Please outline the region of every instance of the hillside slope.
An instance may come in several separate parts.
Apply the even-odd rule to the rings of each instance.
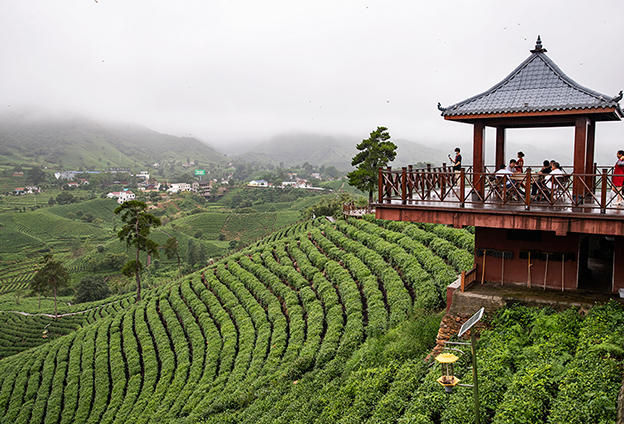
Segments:
[[[0,360],[0,419],[4,422],[60,423],[79,422],[328,423],[471,423],[470,391],[459,388],[447,396],[435,381],[441,371],[422,360],[434,343],[441,315],[422,312],[443,305],[443,289],[468,263],[475,242],[467,231],[438,226],[368,220],[342,222],[308,221],[280,231],[203,271],[147,292],[141,303],[126,302],[76,331],[31,350]],[[519,413],[527,417],[526,422],[613,422],[622,361],[614,356],[624,333],[624,314],[618,305],[594,308],[585,318],[573,310],[560,314],[544,309],[519,308],[503,312],[491,322],[493,330],[482,334],[479,354],[483,377],[482,422],[512,423]],[[471,382],[465,358],[457,364],[457,376]],[[588,405],[587,393],[599,400]]]

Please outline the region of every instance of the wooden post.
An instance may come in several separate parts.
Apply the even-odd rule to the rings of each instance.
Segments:
[[[600,208],[601,214],[605,214],[606,212],[607,187],[608,186],[607,175],[607,170],[603,169],[602,173],[601,190],[601,199]]]
[[[460,192],[460,207],[464,207],[465,205],[465,172],[463,168],[462,168],[460,172],[460,188],[459,186]]]
[[[385,188],[387,198],[386,199],[386,203],[391,203],[392,195],[392,186],[393,182],[392,173],[392,168],[388,165],[386,169],[387,174],[386,183],[386,190]]]
[[[473,144],[473,185],[478,193],[484,198],[485,185],[483,179],[485,153],[484,149],[485,131],[485,125],[483,121],[477,121],[474,123]]]
[[[413,166],[408,164],[409,180],[413,183],[414,179],[414,175]],[[413,184],[409,184],[408,197],[408,199],[410,200],[410,204],[413,197]]]
[[[543,286],[544,291],[546,289],[546,285],[548,269],[548,263],[550,254],[548,253],[546,253],[546,259],[545,270]]]
[[[378,177],[379,175],[378,182],[378,202],[381,203],[383,202],[383,171],[382,167],[379,167],[378,172]]]
[[[531,288],[531,253],[529,250],[528,255],[528,277],[527,284],[528,288]]]
[[[425,197],[425,193],[427,194],[427,198],[431,197],[430,196],[430,192],[432,183],[432,171],[431,164],[427,163],[427,172],[425,181],[423,181],[423,193],[421,197],[423,200]]]
[[[506,164],[505,153],[505,137],[506,139],[505,127],[496,127],[496,143],[495,164],[495,168],[493,172],[496,172],[501,164]]]
[[[486,249],[484,249],[483,256],[482,272],[482,276],[481,283],[483,286],[484,282],[485,271],[486,259]]]
[[[586,166],[585,157],[587,145],[588,126],[589,120],[587,116],[580,116],[575,119],[574,159],[574,167],[573,174],[578,175],[585,174]],[[574,203],[579,204],[584,195],[584,188],[579,179],[579,177],[575,177],[573,185],[573,195]]]
[[[402,167],[401,182],[401,198],[402,204],[406,204],[407,196],[407,169],[406,167]]]
[[[594,163],[595,141],[595,130],[596,126],[595,122],[592,120],[590,120],[587,129],[586,146],[585,163],[585,174],[594,174]],[[592,181],[593,177],[590,175],[585,176],[585,182],[588,187],[593,187]]]
[[[562,254],[562,277],[561,290],[564,291],[565,277],[565,254]]]
[[[530,210],[531,198],[531,183],[532,185],[531,176],[531,170],[527,169],[526,173],[525,182],[525,208],[527,211]]]

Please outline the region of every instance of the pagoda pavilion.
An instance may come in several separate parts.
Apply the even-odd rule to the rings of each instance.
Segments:
[[[401,169],[380,169],[378,201],[375,205],[376,218],[475,227],[475,266],[468,277],[471,281],[485,281],[570,290],[581,289],[615,293],[624,288],[624,208],[618,206],[614,194],[613,167],[598,167],[594,162],[596,123],[603,121],[620,121],[623,115],[619,102],[622,98],[622,92],[613,97],[585,88],[568,77],[547,55],[539,36],[530,56],[504,79],[485,92],[446,107],[438,106],[445,120],[473,124],[473,165],[456,172],[446,166],[418,169],[408,166]],[[546,127],[574,127],[573,165],[565,167],[562,175],[542,175],[528,168],[523,172],[504,176],[495,172],[499,165],[506,163],[505,148],[506,128],[541,128]],[[495,167],[485,165],[485,127],[496,128]]]

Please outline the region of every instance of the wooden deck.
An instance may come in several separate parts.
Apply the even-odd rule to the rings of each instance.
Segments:
[[[548,191],[542,183],[535,194],[530,194],[536,177],[530,173],[514,175],[514,184],[501,184],[501,175],[484,173],[480,174],[465,173],[457,174],[447,171],[411,170],[407,172],[405,168],[400,171],[380,171],[379,201],[374,205],[377,218],[386,219],[451,224],[457,227],[468,226],[531,230],[554,231],[560,236],[572,232],[617,235],[624,235],[624,207],[617,206],[613,191],[612,176],[605,173],[599,174],[568,174],[553,182],[552,189]]]
[[[375,209],[371,207],[360,208],[360,207],[355,206],[352,202],[343,204],[343,215],[347,216],[356,217],[361,217],[366,214],[370,214],[375,213]]]

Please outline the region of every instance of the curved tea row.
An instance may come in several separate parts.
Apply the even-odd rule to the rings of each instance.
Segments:
[[[61,318],[52,325],[69,327],[68,335],[0,361],[0,416],[4,422],[26,423],[115,422],[219,421],[234,413],[241,422],[286,422],[303,411],[295,409],[302,401],[297,382],[312,371],[319,385],[332,382],[332,370],[349,360],[367,338],[382,335],[406,321],[414,306],[433,308],[443,304],[442,289],[465,265],[466,232],[434,234],[419,228],[353,220],[331,224],[319,220],[297,224],[196,274],[147,292],[143,301],[138,303],[127,300],[82,314]],[[415,375],[424,375],[425,369],[414,361],[393,370],[397,373],[361,376],[393,385],[383,399],[400,399]],[[5,337],[38,333],[44,318],[24,317],[25,327],[18,323],[21,318],[6,319],[16,330]],[[445,261],[430,250],[434,246],[446,252]],[[319,414],[334,423],[331,413]],[[354,409],[353,417],[362,412]]]

